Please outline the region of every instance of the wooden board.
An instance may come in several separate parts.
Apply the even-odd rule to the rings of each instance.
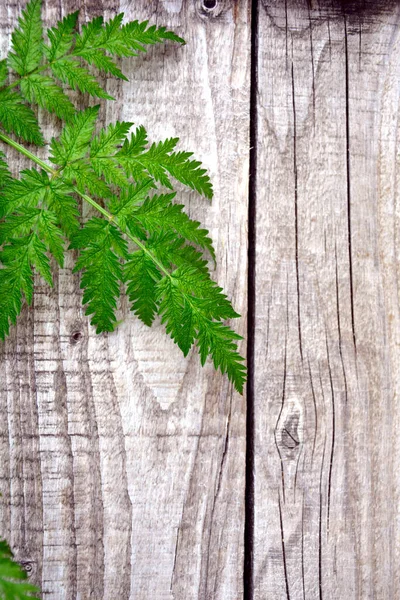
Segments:
[[[121,314],[125,321],[113,335],[96,336],[82,310],[79,280],[68,265],[58,275],[52,292],[38,280],[33,309],[25,311],[7,343],[1,346],[0,387],[0,438],[0,533],[9,539],[18,559],[27,565],[33,582],[40,584],[44,598],[62,600],[209,598],[224,600],[237,600],[242,594],[245,444],[245,402],[209,364],[203,371],[196,353],[184,359],[159,325],[151,329],[141,326],[123,303]],[[187,40],[185,48],[167,44],[133,60],[124,60],[124,69],[130,76],[130,83],[107,82],[107,90],[118,99],[100,110],[104,122],[126,119],[145,126],[153,140],[179,135],[182,149],[190,149],[209,168],[216,191],[212,206],[194,194],[181,193],[191,213],[209,227],[217,249],[218,268],[215,274],[239,312],[246,315],[247,212],[250,44],[249,3],[228,1],[207,9],[207,3],[176,0],[126,2],[44,0],[46,26],[80,6],[82,20],[103,14],[107,19],[123,9],[127,20],[144,19],[173,28]],[[0,5],[2,50],[25,1]],[[22,165],[13,154],[15,171]],[[245,318],[237,325],[244,335]],[[48,121],[47,135],[55,129]]]
[[[102,14],[107,18],[124,9],[127,19],[146,19],[171,27],[188,40],[184,49],[169,44],[123,64],[131,83],[106,82],[116,101],[101,110],[103,123],[122,118],[144,124],[153,140],[175,135],[209,167],[216,191],[212,207],[192,194],[181,192],[190,212],[208,226],[216,243],[219,267],[215,274],[243,315],[246,310],[247,213],[250,125],[254,144],[250,189],[255,232],[251,238],[255,291],[250,342],[254,351],[253,384],[250,388],[247,469],[247,561],[244,569],[245,473],[245,403],[209,365],[202,371],[195,353],[184,359],[158,326],[147,330],[130,315],[125,301],[120,311],[125,322],[114,335],[95,336],[82,312],[78,277],[72,274],[70,262],[59,274],[52,292],[38,280],[33,310],[25,311],[7,343],[1,347],[0,386],[0,448],[0,528],[48,599],[267,600],[354,600],[370,598],[394,600],[400,597],[399,468],[400,385],[399,236],[400,227],[398,167],[399,149],[400,6],[394,1],[254,0],[253,5],[253,46],[250,50],[250,0],[104,2],[88,0],[82,6],[82,19]],[[4,52],[21,4],[0,5],[1,47]],[[48,0],[44,12],[47,25],[76,8],[76,1]],[[27,164],[12,155],[15,172]],[[48,136],[54,131],[54,122],[44,119]],[[254,78],[250,83],[251,52]]]
[[[253,566],[254,600],[347,599],[394,599],[400,597],[399,553],[399,365],[399,182],[398,171],[399,145],[400,8],[396,2],[285,2],[265,0],[258,5],[258,28],[256,248],[254,447],[255,453],[254,561]]]

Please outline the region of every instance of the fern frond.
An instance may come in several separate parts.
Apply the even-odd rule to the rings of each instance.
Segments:
[[[210,278],[208,274],[200,271],[196,268],[188,266],[182,266],[172,273],[176,284],[183,293],[188,297],[195,308],[201,311],[204,316],[211,319],[222,320],[234,318],[241,316],[234,311],[230,302],[217,284]]]
[[[40,598],[38,589],[27,581],[27,574],[13,558],[13,554],[5,540],[0,540],[0,598],[10,600],[31,600]],[[1,337],[1,313],[0,315],[0,339]]]
[[[177,236],[174,231],[164,230],[153,234],[147,240],[149,248],[151,248],[158,260],[169,270],[179,267],[191,267],[200,272],[208,273],[208,269],[207,262],[204,258],[203,253],[196,250],[193,246],[185,244],[185,240]]]
[[[90,164],[82,160],[77,160],[77,161],[67,166],[63,170],[63,179],[76,187],[80,192],[84,193],[88,192],[94,196],[103,199],[111,197],[112,193],[109,187],[104,181],[97,176]]]
[[[133,52],[145,51],[145,45],[152,45],[163,42],[167,40],[176,42],[183,45],[186,44],[184,40],[173,32],[168,30],[164,27],[158,27],[154,25],[149,26],[147,21],[142,22],[134,21],[129,23],[128,23],[122,27],[122,36],[127,44]]]
[[[9,179],[6,183],[0,203],[0,216],[3,217],[13,212],[21,207],[27,208],[36,206],[44,197],[49,184],[49,179],[46,173],[39,172],[35,169],[28,169],[21,172],[21,179]]]
[[[17,92],[5,89],[0,90],[0,124],[7,133],[14,133],[27,141],[40,146],[44,144],[44,140],[35,115],[30,107],[23,103],[23,99]]]
[[[150,189],[154,188],[154,183],[153,179],[148,177],[136,183],[129,185],[122,189],[119,196],[113,196],[109,204],[110,212],[116,217],[121,225],[125,226],[128,222],[131,227],[135,225],[132,218],[134,211],[145,199]],[[137,233],[138,229],[134,228],[134,229]]]
[[[11,51],[8,56],[9,66],[18,74],[22,76],[29,74],[39,66],[43,55],[42,29],[41,14],[41,0],[30,0],[18,21],[19,27],[12,32],[11,43]]]
[[[49,260],[46,254],[46,246],[33,231],[29,235],[10,240],[0,253],[0,287],[2,294],[0,306],[0,339],[4,339],[9,333],[10,323],[14,325],[21,310],[24,295],[28,303],[31,303],[33,296],[33,277],[32,266],[52,286],[52,279]]]
[[[82,92],[86,92],[95,97],[112,100],[115,99],[105,91],[99,84],[94,76],[85,68],[81,66],[78,59],[70,56],[68,56],[51,63],[51,69],[55,77],[64,83],[68,83],[73,90],[78,90]]]
[[[60,119],[69,120],[75,115],[75,107],[63,91],[54,81],[51,77],[39,74],[31,74],[22,80],[20,87],[22,95],[28,102],[37,104],[51,113],[55,113]]]
[[[7,162],[6,162],[4,153],[0,151],[0,195],[2,190],[6,185],[9,181],[11,177]]]
[[[221,289],[204,274],[194,269],[178,269],[169,276],[162,279],[157,286],[156,300],[159,304],[159,313],[162,317],[162,321],[166,326],[166,330],[178,345],[186,356],[196,338],[198,343],[203,366],[207,356],[211,356],[215,367],[220,369],[222,373],[226,373],[239,392],[243,392],[243,387],[246,377],[246,370],[243,364],[244,360],[237,351],[237,341],[243,338],[228,327],[222,324],[220,319],[240,316],[233,310],[225,295],[221,294]]]
[[[111,98],[86,67],[90,65],[119,78],[126,79],[115,59],[144,52],[148,46],[167,40],[184,43],[177,35],[165,29],[136,21],[124,25],[122,13],[106,23],[98,16],[77,32],[77,12],[67,16],[48,31],[48,42],[43,43],[39,0],[31,0],[23,13],[12,39],[12,49],[7,61],[0,61],[0,122],[3,129],[34,143],[44,144],[34,112],[24,101],[54,113],[66,122],[60,136],[51,140],[50,155],[51,166],[2,132],[0,138],[36,163],[41,168],[22,171],[19,180],[10,176],[4,156],[0,155],[0,338],[4,338],[20,312],[24,299],[30,304],[33,294],[33,276],[35,271],[52,286],[51,257],[63,265],[65,241],[69,240],[71,249],[79,250],[74,271],[82,271],[83,302],[97,332],[113,331],[117,324],[116,313],[121,286],[125,285],[132,310],[146,325],[151,325],[158,313],[167,330],[186,356],[196,341],[203,363],[209,355],[215,366],[228,375],[238,390],[242,391],[245,378],[243,359],[237,352],[238,335],[222,322],[239,316],[221,289],[210,277],[206,253],[215,260],[215,253],[208,231],[185,213],[183,205],[175,203],[174,183],[179,182],[211,199],[213,191],[208,174],[191,153],[177,149],[178,137],[149,144],[144,126],[129,134],[133,123],[119,122],[95,132],[99,106],[77,112],[59,82],[101,98]],[[78,210],[77,196],[103,216],[84,222]],[[4,88],[9,75],[12,82]],[[173,190],[167,194],[159,187]]]
[[[119,288],[122,277],[122,268],[118,257],[127,256],[127,245],[117,228],[103,219],[93,218],[85,224],[82,230],[78,231],[74,236],[70,248],[80,249],[80,254],[73,272],[83,270],[80,287],[84,289],[83,303],[88,305],[86,311],[86,315],[93,315],[90,323],[96,327],[96,332],[113,331],[116,324],[116,318],[115,313],[120,292]]]
[[[7,60],[5,59],[4,59],[0,61],[0,86],[3,86],[8,76]]]
[[[156,300],[159,304],[159,313],[161,316],[161,322],[166,325],[166,332],[170,334],[172,338],[182,351],[185,357],[187,355],[194,340],[195,334],[195,324],[193,311],[191,306],[187,301],[175,281],[174,277],[165,277],[157,284],[156,296]]]
[[[146,50],[145,46],[165,42],[167,39],[184,45],[184,40],[164,27],[149,26],[147,21],[141,22],[135,21],[122,25],[123,17],[123,12],[112,19],[107,23],[104,22],[102,17],[97,17],[87,24],[82,27],[82,34],[77,37],[75,53],[87,59],[88,54],[98,51],[106,51],[113,55],[120,57],[133,56]]]
[[[147,325],[151,326],[157,312],[157,284],[161,278],[161,274],[154,262],[143,250],[138,250],[129,256],[127,261],[124,266],[123,279],[127,286],[127,291],[129,299],[132,304],[131,310]]]
[[[219,368],[222,373],[227,373],[228,377],[233,383],[236,389],[239,393],[243,393],[243,389],[246,378],[246,369],[243,363],[244,359],[237,351],[237,341],[243,339],[231,329],[220,322],[213,321],[202,317],[198,317],[198,329],[196,337],[198,342],[202,366],[204,365],[208,355],[211,356],[215,369]]]
[[[115,124],[111,124],[105,129],[101,130],[97,136],[92,141],[90,149],[90,154],[91,158],[98,158],[108,157],[118,151],[120,145],[124,142],[129,131],[133,124],[129,122],[117,122]]]
[[[213,192],[211,183],[205,169],[201,168],[198,161],[191,160],[192,152],[173,152],[179,139],[171,138],[159,143],[153,143],[147,152],[142,150],[147,141],[145,133],[142,128],[130,139],[124,142],[123,146],[116,156],[128,175],[136,178],[143,178],[147,172],[157,181],[169,189],[173,188],[169,175],[184,184],[204,195],[208,198],[212,197]]]
[[[59,141],[53,138],[50,146],[50,161],[59,166],[64,167],[69,163],[85,156],[89,149],[89,145],[93,134],[99,109],[99,105],[89,108],[76,114],[73,120],[65,126],[61,134]]]
[[[78,209],[78,205],[70,186],[62,180],[56,180],[49,180],[49,184],[47,190],[47,207],[57,216],[57,222],[62,231],[69,237],[73,235],[80,226],[79,219],[80,214]]]
[[[51,28],[46,31],[51,45],[44,45],[44,52],[50,63],[64,56],[72,48],[74,41],[74,37],[79,11],[75,12],[70,14],[65,17],[61,21],[57,23],[57,27]]]
[[[39,237],[46,246],[48,250],[54,257],[59,265],[63,268],[64,260],[64,239],[61,231],[58,225],[58,219],[56,214],[48,210],[41,210],[36,225]]]
[[[151,232],[156,232],[165,229],[171,229],[187,241],[195,244],[209,251],[215,261],[215,252],[211,239],[208,235],[208,231],[200,228],[200,223],[189,218],[187,214],[183,211],[184,205],[173,204],[172,201],[177,193],[166,194],[156,195],[147,198],[141,206],[132,212],[131,218],[140,222],[145,229]]]

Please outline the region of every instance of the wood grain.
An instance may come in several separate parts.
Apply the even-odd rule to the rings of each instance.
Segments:
[[[37,280],[33,309],[24,311],[9,340],[1,347],[0,386],[0,441],[0,533],[9,539],[18,559],[27,565],[33,581],[41,586],[43,598],[58,600],[87,599],[205,599],[236,600],[242,596],[245,444],[245,402],[209,364],[202,370],[196,353],[184,359],[160,326],[149,329],[139,324],[123,302],[121,312],[124,322],[115,334],[96,336],[82,310],[78,276],[72,274],[71,261],[58,273],[53,291]],[[218,268],[215,275],[242,314],[246,313],[247,213],[250,39],[249,2],[224,1],[213,8],[206,3],[172,0],[120,3],[95,1],[49,0],[44,2],[44,17],[47,25],[81,5],[81,20],[103,14],[107,19],[123,9],[127,19],[144,19],[173,28],[187,40],[185,48],[167,44],[135,59],[124,60],[123,68],[130,76],[130,83],[107,82],[107,90],[118,99],[101,109],[102,121],[129,120],[145,126],[153,140],[179,135],[182,149],[191,149],[210,170],[216,192],[212,206],[192,193],[181,192],[190,212],[210,228],[217,250]],[[0,6],[2,51],[24,3],[11,2]],[[21,166],[16,156],[11,153],[15,172]],[[54,123],[45,121],[48,136],[55,128]],[[242,335],[245,330],[245,317],[238,326]]]
[[[257,137],[255,372],[254,422],[255,426],[254,600],[391,599],[400,598],[399,553],[399,383],[399,183],[398,179],[400,40],[398,3],[281,2],[259,1],[257,55]]]

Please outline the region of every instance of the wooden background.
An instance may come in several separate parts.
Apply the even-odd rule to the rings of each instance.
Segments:
[[[209,364],[202,370],[195,352],[185,360],[159,326],[147,330],[123,307],[124,324],[112,335],[96,336],[82,313],[79,280],[68,266],[59,273],[54,291],[37,282],[34,310],[27,310],[0,351],[0,529],[48,600],[356,600],[397,600],[400,596],[400,409],[400,332],[399,289],[400,183],[399,179],[400,3],[394,1],[250,0],[154,0],[150,1],[84,0],[80,19],[124,11],[127,19],[144,19],[173,28],[188,41],[183,49],[170,44],[123,63],[131,83],[106,82],[117,101],[102,110],[103,121],[122,119],[144,124],[153,140],[176,134],[210,170],[216,193],[211,207],[193,194],[182,194],[190,212],[210,228],[217,249],[218,265],[215,275],[244,316],[237,327],[247,338],[250,378],[246,403]],[[0,3],[1,48],[5,53],[17,15],[24,1]],[[77,0],[44,0],[44,16],[47,25],[79,6]],[[23,164],[14,156],[15,170]],[[49,136],[54,123],[46,121]]]

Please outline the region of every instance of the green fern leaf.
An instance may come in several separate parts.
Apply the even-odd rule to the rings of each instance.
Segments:
[[[164,27],[148,26],[148,21],[141,22],[135,21],[122,25],[123,17],[123,12],[112,19],[107,23],[104,22],[102,17],[97,17],[87,24],[82,27],[82,34],[77,38],[75,51],[78,55],[83,56],[88,52],[95,50],[104,50],[115,56],[123,57],[135,55],[146,50],[145,46],[163,42],[169,40],[183,44],[184,40]]]
[[[219,319],[239,316],[232,308],[229,302],[218,287],[205,274],[192,269],[178,269],[169,276],[165,276],[157,285],[156,300],[159,304],[159,313],[162,317],[162,323],[166,323],[166,330],[178,345],[186,356],[196,338],[198,343],[203,366],[207,356],[211,356],[215,367],[220,369],[222,373],[227,373],[229,378],[234,384],[237,390],[242,393],[246,375],[246,370],[243,364],[243,359],[237,351],[237,340],[243,339],[228,327],[222,324]]]
[[[115,313],[120,292],[119,286],[122,279],[122,267],[118,257],[127,255],[127,245],[117,228],[103,219],[93,218],[85,224],[82,230],[76,233],[71,242],[71,248],[80,249],[80,255],[73,271],[83,270],[80,288],[84,288],[83,303],[87,305],[86,315],[93,315],[90,323],[96,327],[96,332],[113,331],[116,324],[116,318]]]
[[[58,222],[57,215],[47,210],[40,210],[41,213],[37,223],[38,234],[41,239],[46,245],[49,251],[55,258],[59,265],[63,268],[64,260],[64,241],[61,230],[58,226]]]
[[[212,185],[205,169],[201,168],[201,163],[198,161],[189,159],[194,154],[191,152],[182,152],[172,153],[165,159],[163,166],[169,174],[177,180],[208,198],[211,199],[213,195],[213,190]]]
[[[122,148],[116,156],[126,171],[128,175],[136,179],[144,177],[147,172],[163,185],[172,189],[172,185],[164,167],[163,162],[167,159],[168,155],[175,147],[179,138],[171,138],[159,143],[153,143],[147,152],[138,153],[137,148],[136,136],[135,135],[133,147],[133,153],[131,149],[132,145],[127,139]]]
[[[82,92],[86,92],[95,97],[112,100],[115,99],[107,93],[98,83],[95,77],[88,72],[84,67],[80,66],[79,60],[70,56],[68,56],[51,63],[51,68],[54,75],[64,83],[68,83],[74,91],[77,89]]]
[[[28,142],[32,142],[40,146],[44,144],[44,140],[35,116],[31,108],[24,104],[23,99],[19,94],[14,91],[4,89],[0,91],[0,124],[6,132],[13,133],[21,137]]]
[[[118,160],[122,161],[122,160],[126,161],[125,163],[127,172],[129,173],[129,167],[134,158],[138,156],[144,152],[148,142],[147,137],[147,132],[143,126],[139,126],[131,135],[130,140],[126,139],[124,142],[123,147],[117,154]]]
[[[93,65],[105,74],[110,74],[116,77],[125,81],[129,81],[127,77],[123,74],[119,67],[114,63],[114,61],[101,50],[97,49],[91,49],[93,50],[81,51],[78,55],[85,60],[88,64]]]
[[[33,232],[26,236],[10,240],[0,253],[0,288],[1,292],[0,313],[0,339],[4,339],[9,333],[10,324],[15,324],[17,316],[21,313],[23,294],[29,305],[32,301],[33,295],[33,276],[32,267],[35,267],[39,274],[52,286],[52,280],[49,260],[46,254],[46,247]]]
[[[153,179],[147,177],[142,180],[128,186],[121,190],[119,197],[114,196],[109,204],[109,208],[112,214],[117,217],[120,224],[125,226],[129,220],[130,226],[134,225],[132,217],[133,211],[137,205],[143,202],[147,195],[150,189],[154,188],[154,183]]]
[[[143,152],[143,147],[147,141],[145,132],[139,130],[130,140],[126,140],[121,150],[115,156],[128,175],[136,179],[143,178],[146,172],[167,188],[172,189],[172,185],[169,175],[186,185],[211,199],[213,192],[210,180],[205,170],[201,168],[199,161],[189,160],[193,153],[187,152],[173,152],[179,138],[171,138],[159,143],[153,143],[148,151]]]
[[[103,177],[107,183],[114,184],[121,187],[128,185],[128,180],[113,155],[124,140],[132,124],[124,122],[118,122],[102,130],[92,141],[90,149],[90,163],[94,171],[98,177]]]
[[[31,600],[40,598],[38,589],[27,581],[27,574],[18,563],[14,561],[12,552],[5,540],[0,540],[0,598],[7,600]],[[1,312],[0,314],[0,339],[1,337]]]
[[[148,326],[158,313],[168,332],[186,356],[197,340],[202,362],[210,355],[216,368],[227,374],[239,391],[243,390],[246,373],[242,358],[237,351],[238,335],[222,322],[239,316],[219,286],[211,279],[204,253],[208,251],[215,260],[215,253],[208,232],[186,214],[183,205],[174,204],[175,193],[150,193],[160,185],[171,189],[175,180],[211,199],[213,193],[210,180],[205,170],[190,152],[176,151],[177,137],[148,145],[146,130],[141,126],[127,138],[132,123],[118,122],[94,134],[99,106],[77,113],[63,89],[49,75],[41,73],[47,69],[60,81],[97,97],[110,98],[84,64],[93,65],[105,73],[126,79],[113,57],[131,56],[146,50],[147,46],[167,40],[183,43],[182,39],[164,28],[137,21],[123,25],[123,15],[118,15],[106,23],[99,17],[84,25],[80,34],[76,33],[77,13],[67,16],[48,32],[48,43],[43,45],[40,15],[40,0],[32,0],[24,12],[14,33],[8,63],[0,61],[0,86],[8,79],[8,65],[20,76],[11,85],[20,87],[20,93],[6,88],[0,89],[0,123],[3,129],[42,145],[43,141],[34,113],[23,101],[36,104],[66,121],[60,137],[51,141],[50,160],[56,167],[52,168],[9,138],[8,142],[43,168],[23,171],[19,180],[11,179],[4,156],[0,155],[0,337],[4,338],[20,312],[24,299],[30,304],[33,296],[33,275],[35,271],[51,285],[51,256],[63,265],[65,237],[70,240],[70,248],[80,251],[74,270],[82,270],[83,302],[97,332],[113,330],[117,324],[116,313],[121,283],[125,284],[133,312]],[[106,218],[91,218],[81,229],[77,200],[78,195]]]
[[[123,25],[121,33],[126,45],[132,52],[144,51],[146,45],[151,45],[163,42],[167,40],[173,41],[181,44],[185,44],[185,41],[173,32],[168,30],[164,27],[148,26],[148,21],[140,22],[134,21]]]
[[[79,219],[79,212],[76,199],[71,195],[72,189],[62,180],[53,180],[49,182],[47,197],[47,207],[57,216],[57,222],[60,227],[68,237],[72,236],[80,226]]]
[[[12,32],[11,45],[12,49],[8,56],[9,66],[17,73],[22,76],[26,75],[30,73],[39,66],[43,55],[42,30],[41,13],[41,0],[31,0],[26,7],[18,21],[19,27]]]
[[[128,80],[111,58],[105,54],[105,50],[110,50],[110,44],[109,40],[113,38],[113,32],[119,29],[123,15],[118,15],[103,27],[103,21],[102,17],[98,17],[88,24],[82,27],[82,34],[77,37],[74,54],[84,59],[90,64],[94,65],[105,73],[109,73],[117,77],[127,81]],[[115,51],[110,53],[116,54]]]
[[[4,59],[0,61],[0,86],[3,86],[5,83],[8,76],[7,61],[8,60]]]
[[[4,153],[0,151],[0,193],[2,192],[1,191],[6,185],[9,181],[11,176],[8,167],[7,162],[6,162]]]
[[[20,180],[14,179],[9,179],[6,184],[0,201],[0,216],[3,217],[17,210],[21,207],[27,208],[32,207],[36,207],[39,202],[44,198],[49,183],[48,174],[40,173],[35,169],[21,171],[22,176]]]
[[[166,332],[170,334],[172,338],[182,351],[185,357],[187,355],[194,340],[195,334],[195,322],[193,312],[191,306],[186,300],[173,277],[165,277],[157,284],[156,297],[156,301],[159,302],[159,313],[161,316],[161,322],[166,325]]]
[[[51,153],[50,158],[51,162],[61,167],[65,167],[68,164],[85,156],[88,152],[91,138],[92,138],[99,109],[99,105],[89,108],[76,114],[71,122],[66,125],[61,134],[59,141],[54,138],[52,139],[50,149]]]
[[[190,267],[195,269],[200,272],[208,273],[207,261],[204,259],[203,254],[190,245],[186,245],[184,239],[177,236],[174,231],[163,230],[153,234],[147,240],[148,248],[151,248],[158,260],[169,270],[178,267]]]
[[[44,46],[44,52],[48,60],[52,62],[64,56],[72,48],[74,40],[74,34],[76,27],[79,11],[70,14],[63,18],[62,21],[58,22],[56,27],[47,30],[47,34],[50,42],[50,46]]]
[[[210,355],[213,361],[214,367],[220,369],[223,374],[227,373],[228,377],[233,383],[236,389],[239,393],[243,393],[243,389],[246,378],[246,369],[243,364],[244,358],[237,352],[237,341],[242,339],[242,337],[220,322],[213,321],[201,316],[197,316],[197,322],[198,330],[196,335],[198,342],[202,365],[204,365],[208,355]]]
[[[90,151],[90,158],[107,158],[118,150],[118,147],[124,142],[129,131],[133,124],[129,122],[117,122],[114,124],[110,124],[106,129],[102,129],[97,136],[95,136],[91,144]]]
[[[29,248],[29,259],[31,263],[36,269],[37,271],[51,287],[53,283],[49,259],[46,253],[47,249],[44,243],[40,239],[37,235],[32,233],[31,236],[32,239]]]
[[[129,260],[124,265],[123,281],[127,284],[127,291],[129,299],[132,304],[131,310],[147,325],[151,326],[157,312],[157,305],[156,301],[157,293],[157,283],[161,280],[161,275],[153,260],[142,250],[138,250],[129,256]]]
[[[89,163],[83,160],[78,160],[64,168],[63,173],[63,180],[71,183],[71,185],[76,185],[76,186],[80,192],[84,193],[88,192],[93,195],[102,199],[112,197],[112,192],[105,182],[98,177]]]
[[[196,268],[187,266],[179,268],[173,272],[175,283],[190,301],[196,309],[200,310],[205,317],[220,320],[238,318],[240,315],[234,311],[231,304],[222,290],[215,282],[211,280],[208,274],[200,271]]]
[[[23,97],[30,103],[36,103],[41,107],[46,109],[51,113],[55,113],[61,119],[69,121],[75,114],[75,107],[60,87],[54,81],[51,77],[46,76],[39,74],[31,74],[22,80],[20,87]]]
[[[102,16],[98,16],[88,23],[82,26],[82,33],[77,36],[75,46],[75,52],[78,56],[80,52],[90,49],[97,48],[101,48],[98,42],[101,34],[103,30],[103,26],[104,20]]]
[[[18,252],[19,248],[12,247],[13,257],[13,262],[6,266],[0,269],[0,287],[1,291],[0,312],[0,339],[3,340],[9,335],[10,325],[15,325],[17,318],[21,311],[23,302],[23,289],[29,304],[29,297],[33,297],[33,281],[32,272],[25,252]],[[0,261],[4,266],[6,259],[3,252],[0,255]]]
[[[15,237],[20,237],[27,236],[36,223],[40,214],[40,210],[35,208],[21,207],[18,213],[14,213],[8,216],[7,220],[0,223],[0,244],[3,244],[7,241]]]
[[[139,221],[147,231],[153,232],[170,228],[187,241],[196,244],[209,251],[215,261],[215,253],[211,239],[208,235],[208,231],[200,228],[200,223],[191,219],[183,212],[184,206],[182,205],[173,204],[172,201],[176,194],[171,194],[155,195],[151,198],[147,198],[141,206],[132,212],[132,218]]]

